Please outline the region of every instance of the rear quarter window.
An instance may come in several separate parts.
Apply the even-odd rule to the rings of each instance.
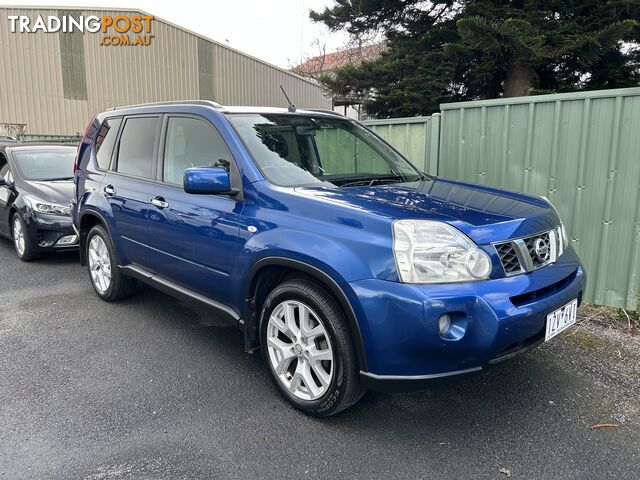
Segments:
[[[122,117],[105,119],[101,126],[95,141],[96,162],[98,167],[103,170],[107,170],[110,166],[111,160],[117,137],[118,130],[122,121]]]

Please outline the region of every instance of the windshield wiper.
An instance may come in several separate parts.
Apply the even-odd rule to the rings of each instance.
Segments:
[[[340,187],[357,186],[364,185],[368,186],[372,186],[376,184],[381,185],[379,184],[392,183],[400,183],[404,181],[403,179],[399,178],[374,178],[370,179],[363,179],[355,180],[347,182],[341,184]]]

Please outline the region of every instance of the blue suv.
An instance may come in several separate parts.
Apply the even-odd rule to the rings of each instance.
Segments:
[[[393,391],[422,388],[435,379],[478,371],[517,355],[549,339],[574,323],[587,279],[556,210],[547,199],[428,176],[417,169],[390,146],[360,123],[327,111],[222,106],[208,101],[186,101],[115,108],[96,115],[87,128],[76,155],[76,193],[72,203],[74,224],[80,239],[81,261],[87,267],[95,293],[108,302],[132,295],[139,280],[173,295],[211,307],[211,314],[230,320],[243,331],[246,352],[260,349],[279,391],[294,406],[317,417],[335,414],[358,401],[366,389]]]

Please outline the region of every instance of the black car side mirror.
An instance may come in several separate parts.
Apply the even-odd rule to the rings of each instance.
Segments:
[[[1,175],[0,176],[0,186],[4,186],[8,185],[8,183],[5,178]]]

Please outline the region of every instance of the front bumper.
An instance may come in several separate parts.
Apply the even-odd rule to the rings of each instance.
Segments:
[[[66,250],[78,248],[78,237],[73,227],[71,217],[51,215],[43,215],[32,213],[27,218],[26,222],[30,240],[33,248],[37,251],[48,252]],[[76,237],[74,242],[70,244],[60,244],[61,239],[72,235]]]
[[[431,381],[456,375],[476,372],[492,364],[503,361],[536,346],[543,341],[547,314],[576,298],[581,302],[586,282],[586,275],[573,249],[568,249],[556,263],[530,273],[511,277],[471,283],[430,285],[412,285],[373,279],[352,282],[348,293],[360,325],[367,359],[368,372],[361,372],[362,383],[370,389],[390,391],[419,388]],[[455,334],[446,339],[438,333],[438,318],[445,312],[451,316],[456,327]]]

